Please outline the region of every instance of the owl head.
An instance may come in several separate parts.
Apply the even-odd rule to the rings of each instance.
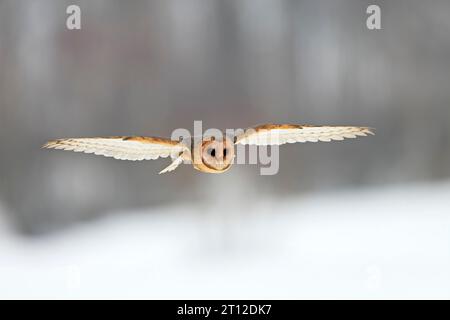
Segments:
[[[203,138],[203,141],[197,145],[194,151],[194,167],[200,171],[212,173],[222,173],[229,169],[233,163],[234,157],[234,144],[230,138],[224,136],[222,140],[218,140],[213,137]]]

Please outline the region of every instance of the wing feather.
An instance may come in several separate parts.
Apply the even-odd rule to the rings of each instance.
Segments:
[[[46,143],[43,148],[63,150],[67,150],[77,152],[92,153],[96,155],[101,155],[121,160],[130,160],[135,161],[156,159],[160,157],[164,158],[170,156],[175,158],[181,153],[188,150],[187,146],[178,141],[174,141],[169,139],[153,137],[99,137],[95,138],[73,138],[52,140]]]
[[[343,140],[346,138],[355,138],[358,136],[365,136],[369,134],[374,134],[371,128],[367,127],[343,126],[321,126],[301,125],[279,124],[266,124],[247,129],[242,135],[236,137],[235,143],[245,145],[280,145],[288,143],[305,142],[319,142],[317,141],[329,142],[335,140]]]

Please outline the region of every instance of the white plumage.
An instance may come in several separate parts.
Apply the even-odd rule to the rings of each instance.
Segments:
[[[148,160],[153,160],[160,157],[165,158],[169,156],[177,157],[179,153],[184,151],[188,148],[184,145],[167,139],[138,137],[112,137],[110,138],[76,138],[53,140],[44,145],[44,148],[49,148],[65,150],[70,150],[76,152],[92,153],[97,155],[101,155],[121,160],[129,160],[133,161]]]
[[[227,138],[220,142],[212,140],[204,141],[200,139],[190,148],[181,142],[164,138],[150,137],[119,137],[75,138],[61,139],[50,141],[42,147],[47,148],[68,150],[112,157],[116,159],[136,161],[170,157],[175,160],[159,173],[173,172],[184,160],[190,161],[197,170],[210,173],[222,173],[229,169],[233,162],[234,156],[234,147],[233,142]],[[264,124],[247,129],[243,134],[234,137],[234,144],[249,145],[279,145],[298,142],[309,142],[341,140],[374,133],[367,127],[343,126],[321,126],[278,124]],[[197,156],[196,162],[193,153]]]
[[[340,126],[308,126],[286,125],[263,125],[248,129],[242,136],[236,138],[236,144],[261,145],[281,145],[286,143],[307,142],[319,142],[317,141],[329,142],[333,140],[343,140],[346,138],[355,138],[358,136],[365,136],[368,134],[373,134],[370,128],[364,127]]]

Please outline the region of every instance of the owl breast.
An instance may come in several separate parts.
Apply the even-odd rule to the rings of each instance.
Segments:
[[[200,171],[210,173],[222,173],[228,170],[232,165],[234,158],[234,143],[228,138],[224,136],[223,140],[216,140],[213,138],[205,138],[194,145],[193,152],[193,167]]]

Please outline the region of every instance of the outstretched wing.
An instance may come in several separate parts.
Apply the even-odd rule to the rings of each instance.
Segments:
[[[264,124],[247,129],[244,133],[236,137],[235,144],[262,145],[279,145],[288,143],[325,141],[326,142],[334,140],[342,140],[345,138],[355,138],[358,136],[365,136],[368,134],[373,134],[372,130],[367,127],[341,126],[321,126],[301,125],[279,124]]]
[[[77,138],[59,139],[47,142],[42,148],[68,150],[78,152],[91,153],[122,160],[133,160],[131,161],[156,159],[159,157],[166,157],[170,156],[174,158],[178,157],[184,151],[189,150],[188,147],[180,142],[162,138],[152,137],[99,137],[97,138]]]

